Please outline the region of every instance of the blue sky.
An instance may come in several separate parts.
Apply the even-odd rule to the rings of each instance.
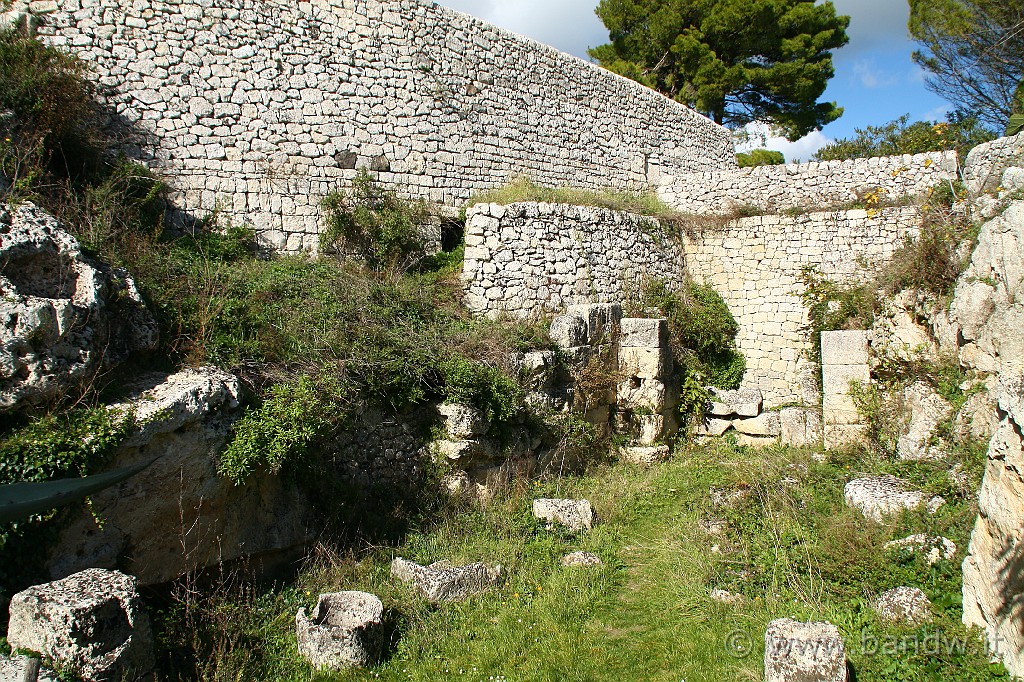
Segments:
[[[788,161],[805,160],[827,140],[851,136],[855,128],[885,123],[908,112],[913,120],[940,120],[950,107],[945,101],[926,90],[921,72],[913,63],[910,56],[914,46],[907,33],[908,6],[906,0],[832,0],[838,12],[851,16],[849,45],[834,52],[835,74],[822,99],[836,102],[846,110],[839,120],[795,143],[769,138],[768,146],[784,152]],[[607,42],[607,32],[594,12],[598,0],[440,0],[440,4],[474,15],[497,25],[584,58],[588,47]]]

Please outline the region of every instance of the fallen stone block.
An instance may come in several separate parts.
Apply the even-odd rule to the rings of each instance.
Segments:
[[[771,621],[765,635],[764,682],[847,682],[846,660],[844,644],[837,628],[829,622],[800,622],[785,618]]]
[[[573,532],[591,529],[594,521],[594,513],[588,500],[539,498],[533,501],[533,513],[536,519],[546,521],[549,529],[558,524]]]
[[[763,396],[760,390],[755,388],[749,388],[734,390],[717,389],[713,387],[709,389],[712,401],[708,415],[719,417],[737,416],[742,417],[755,417],[760,414],[763,402]]]
[[[856,479],[847,483],[844,489],[844,495],[847,505],[861,511],[866,517],[881,523],[888,516],[919,507],[926,504],[933,513],[945,501],[938,497],[928,498],[923,492],[910,489],[906,482],[892,475],[883,475]]]
[[[602,560],[595,554],[583,551],[575,551],[564,556],[561,561],[562,565],[568,567],[593,567],[603,565]]]
[[[144,609],[135,578],[116,571],[89,569],[60,580],[35,586],[14,595],[11,600],[7,640],[12,648],[35,651],[87,681],[133,680],[151,671],[155,664],[152,632],[149,619]]]
[[[903,586],[891,589],[882,593],[879,597],[874,607],[880,618],[887,622],[911,625],[922,623],[929,620],[931,603],[923,591],[917,588]]]
[[[299,608],[295,619],[298,649],[300,654],[316,668],[338,670],[353,667],[365,667],[377,662],[384,642],[383,623],[383,604],[375,595],[357,591],[344,591],[336,593],[321,594],[312,612],[307,618],[306,608]]]
[[[651,465],[666,461],[669,457],[669,449],[667,445],[659,445],[655,446],[627,446],[620,449],[619,454],[620,459],[631,464],[644,465]]]
[[[813,409],[798,407],[790,407],[779,410],[780,426],[780,440],[783,444],[797,447],[813,445],[821,445],[823,433],[820,413]]]
[[[746,601],[745,597],[742,594],[734,593],[721,589],[713,589],[710,593],[711,600],[724,604],[734,606],[743,605]]]
[[[774,438],[779,436],[781,432],[781,420],[778,412],[768,412],[753,418],[733,420],[732,425],[735,430],[742,434],[754,436],[770,437]]]
[[[480,562],[463,566],[455,566],[447,561],[441,561],[425,566],[397,557],[391,564],[391,575],[404,582],[412,583],[429,601],[435,603],[457,601],[463,600],[496,584],[501,577],[502,569],[501,565],[489,566]]]

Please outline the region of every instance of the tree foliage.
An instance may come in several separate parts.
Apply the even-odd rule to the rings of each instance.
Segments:
[[[945,122],[935,122],[919,121],[909,124],[909,115],[905,114],[899,118],[883,125],[855,129],[855,137],[837,140],[822,148],[815,154],[814,159],[821,161],[921,153],[933,151],[956,150],[962,159],[970,148],[993,138],[993,133],[982,126],[976,118],[950,114]]]
[[[984,123],[1002,129],[1012,114],[1020,109],[1020,102],[1014,102],[1024,74],[1024,4],[1017,0],[909,0],[910,8],[909,31],[922,48],[913,54],[915,61],[927,71],[927,88],[954,104],[959,111],[974,115]]]
[[[831,1],[818,4],[810,0],[676,0],[601,0],[596,12],[610,32],[610,43],[591,49],[589,54],[606,68],[640,82],[702,112],[719,123],[737,128],[754,121],[770,122],[793,140],[840,117],[842,110],[833,103],[817,102],[834,72],[830,51],[847,43],[848,16],[837,16]]]
[[[785,157],[782,152],[765,149],[754,149],[748,152],[739,152],[736,154],[739,167],[750,167],[770,165],[778,165],[785,164]]]

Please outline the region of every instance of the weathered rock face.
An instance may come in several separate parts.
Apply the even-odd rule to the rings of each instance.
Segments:
[[[957,552],[957,545],[947,538],[939,536],[929,536],[925,534],[915,534],[907,537],[885,543],[885,549],[905,549],[917,553],[925,552],[926,561],[930,565],[937,563],[940,559],[951,560]]]
[[[920,588],[914,588],[902,586],[885,591],[879,597],[875,605],[875,609],[881,619],[890,622],[912,625],[927,621],[930,617],[931,602]]]
[[[455,566],[445,560],[426,566],[397,557],[391,564],[391,574],[402,581],[411,583],[430,601],[436,603],[463,600],[496,584],[502,575],[502,566],[489,566],[483,563],[476,563],[464,566]]]
[[[844,487],[844,495],[847,505],[859,510],[868,518],[880,523],[884,522],[889,516],[927,504],[928,511],[935,512],[945,501],[940,497],[928,498],[926,494],[920,491],[910,489],[906,482],[894,476],[886,475],[882,476],[873,476],[852,480]]]
[[[88,378],[99,366],[123,360],[131,351],[155,348],[158,336],[157,325],[142,303],[142,298],[128,274],[92,263],[84,256],[76,239],[63,230],[55,218],[31,203],[0,206],[0,321],[0,411],[42,402]]]
[[[11,600],[8,640],[12,647],[33,650],[52,660],[60,667],[69,669],[87,681],[105,681],[134,680],[154,668],[153,634],[133,577],[114,571],[89,569],[61,580],[32,587],[15,595]]]
[[[248,556],[256,569],[261,561],[300,547],[311,537],[312,525],[306,500],[277,477],[256,475],[239,487],[217,473],[217,457],[228,436],[230,426],[240,413],[241,387],[236,377],[212,368],[187,369],[169,376],[156,375],[140,380],[136,397],[119,406],[134,409],[142,425],[117,453],[110,467],[115,468],[159,457],[149,468],[121,484],[92,496],[92,514],[82,512],[65,527],[50,554],[48,569],[54,579],[88,567],[124,567],[146,585],[167,582],[189,571]]]
[[[375,662],[379,656],[383,642],[383,603],[374,595],[356,590],[320,595],[312,612],[308,617],[305,608],[299,608],[296,617],[297,642],[299,653],[315,667],[339,670],[350,667],[365,667]]]
[[[533,501],[533,514],[536,519],[546,521],[549,528],[553,528],[557,523],[572,532],[592,529],[594,519],[594,512],[588,500],[539,498]]]
[[[904,409],[909,413],[905,432],[898,438],[897,451],[901,459],[908,460],[940,459],[944,456],[940,448],[931,444],[938,425],[952,415],[952,406],[925,382],[918,382],[905,389],[903,396]]]
[[[806,623],[785,618],[771,621],[765,635],[765,682],[846,682],[847,676],[844,644],[836,627],[828,622],[812,622]]]

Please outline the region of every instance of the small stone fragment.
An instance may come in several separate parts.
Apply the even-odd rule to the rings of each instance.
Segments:
[[[847,505],[859,510],[867,517],[880,523],[884,521],[885,517],[902,511],[916,508],[926,503],[932,513],[945,502],[942,498],[936,497],[928,499],[923,492],[909,489],[906,482],[892,475],[866,477],[851,481],[844,487],[844,495]]]
[[[365,667],[377,661],[382,644],[383,605],[379,598],[369,593],[354,591],[345,591],[320,595],[311,615],[307,617],[306,608],[300,608],[295,618],[298,650],[314,667],[336,670],[352,667]]]
[[[594,521],[594,513],[588,500],[542,498],[533,500],[533,513],[536,519],[547,521],[548,529],[553,528],[556,523],[573,532],[591,529]]]
[[[568,567],[590,567],[603,565],[602,560],[595,554],[583,551],[575,551],[564,556],[561,561],[562,565]]]
[[[927,549],[926,561],[931,566],[941,559],[950,560],[956,555],[957,547],[953,541],[941,536],[929,536],[925,534],[915,534],[908,537],[888,542],[883,546],[887,549],[897,549],[906,548],[916,552],[920,552]]]
[[[713,589],[710,594],[711,599],[717,602],[728,605],[737,606],[744,604],[746,600],[742,594],[734,593],[721,589]]]

